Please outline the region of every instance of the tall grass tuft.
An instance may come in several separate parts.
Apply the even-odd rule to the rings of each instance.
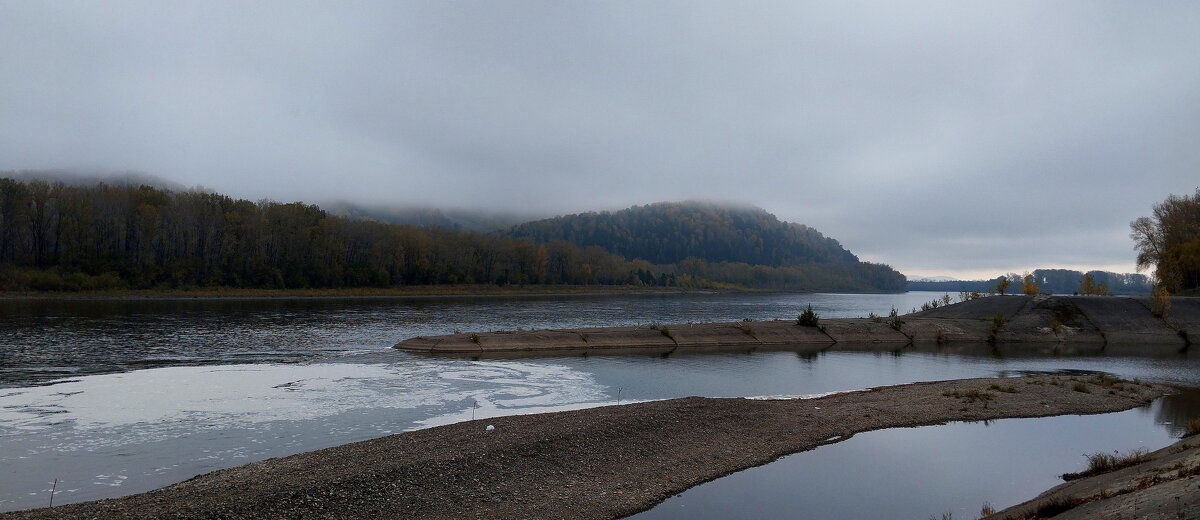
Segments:
[[[1103,452],[1085,455],[1088,461],[1088,469],[1082,472],[1062,474],[1062,479],[1068,481],[1090,476],[1107,473],[1142,463],[1151,460],[1149,452],[1144,449],[1139,448],[1131,451],[1125,455],[1120,455],[1117,451],[1110,454]]]

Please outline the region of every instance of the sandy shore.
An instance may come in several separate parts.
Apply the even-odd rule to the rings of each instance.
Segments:
[[[686,398],[536,415],[502,417],[420,430],[214,472],[163,489],[122,498],[2,514],[0,518],[562,518],[609,519],[640,512],[691,486],[789,454],[848,438],[858,432],[956,421],[1112,412],[1143,405],[1170,390],[1166,387],[1098,378],[1075,381],[1058,375],[1018,378],[961,380],[885,387],[802,400],[769,400]]]

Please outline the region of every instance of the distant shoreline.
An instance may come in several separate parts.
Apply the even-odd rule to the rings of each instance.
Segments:
[[[475,285],[422,285],[389,288],[297,289],[253,289],[227,288],[115,290],[69,292],[61,291],[22,291],[0,292],[0,301],[9,300],[183,300],[206,299],[334,299],[463,296],[527,296],[641,294],[763,293],[776,291],[734,288],[704,289],[689,289],[669,287],[573,285],[537,285],[515,286]]]
[[[524,296],[556,296],[560,295],[583,296],[657,294],[761,294],[776,293],[799,294],[818,294],[814,292],[788,290],[732,287],[710,288],[695,288],[595,285],[535,285],[513,286],[477,285],[419,285],[388,288],[288,289],[256,289],[222,288],[118,290],[77,291],[0,291],[0,301],[25,300],[112,300],[116,301],[149,300],[252,299],[354,299],[427,297]],[[835,294],[902,294],[905,292],[838,292]]]

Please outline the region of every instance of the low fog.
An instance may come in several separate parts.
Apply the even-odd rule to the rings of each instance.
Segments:
[[[92,172],[134,171],[243,198],[453,208],[538,215],[622,207],[664,200],[719,199],[752,204],[835,237],[865,260],[888,263],[908,275],[986,276],[1039,267],[1096,268],[1132,272],[1134,255],[1127,224],[1171,193],[1189,193],[1200,184],[1200,6],[1195,2],[1123,3],[1094,2],[722,3],[698,2],[31,2],[0,0],[0,170],[57,169]]]

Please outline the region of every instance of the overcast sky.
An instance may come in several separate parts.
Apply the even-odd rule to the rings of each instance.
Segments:
[[[864,259],[890,264],[909,275],[985,276],[1040,267],[1134,270],[1128,223],[1171,193],[1191,193],[1200,183],[1200,2],[721,2],[503,2],[300,2],[91,2],[0,0],[0,169],[134,170],[240,197],[477,208],[551,214],[695,198],[747,202],[836,238]]]

